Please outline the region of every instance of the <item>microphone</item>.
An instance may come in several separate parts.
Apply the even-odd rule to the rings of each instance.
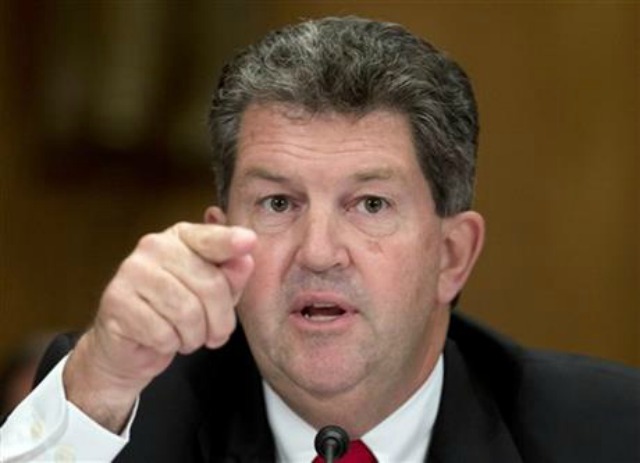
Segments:
[[[319,456],[323,457],[326,463],[332,463],[344,455],[347,451],[349,444],[349,437],[345,430],[336,425],[329,425],[320,429],[316,435],[314,442],[315,448]]]

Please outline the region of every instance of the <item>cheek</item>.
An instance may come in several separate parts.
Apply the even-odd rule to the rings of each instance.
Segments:
[[[438,249],[435,242],[419,236],[405,238],[390,245],[386,245],[379,242],[371,242],[366,245],[369,253],[369,262],[365,267],[365,271],[369,272],[372,289],[377,292],[384,292],[385,299],[391,299],[398,305],[397,310],[413,310],[418,305],[431,304],[435,295],[437,284],[439,261]],[[378,262],[370,262],[373,258]]]
[[[376,254],[383,254],[383,248],[380,242],[376,240],[367,240],[366,245],[368,252],[375,255]]]

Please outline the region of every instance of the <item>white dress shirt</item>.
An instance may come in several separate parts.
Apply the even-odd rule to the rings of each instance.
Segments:
[[[432,373],[422,386],[399,408],[379,424],[364,435],[361,439],[375,455],[379,463],[415,463],[425,461],[440,402],[443,383],[443,359],[441,354]],[[274,436],[277,459],[278,463],[311,463],[317,454],[314,448],[314,441],[317,430],[302,419],[279,397],[267,383],[263,381],[268,419]]]
[[[114,434],[96,423],[66,399],[63,385],[62,372],[68,357],[64,357],[27,398],[19,404],[0,429],[0,463],[29,462],[105,462],[112,461],[128,442],[132,418],[121,435]]]

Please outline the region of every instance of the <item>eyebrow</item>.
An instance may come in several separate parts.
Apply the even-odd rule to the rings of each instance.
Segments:
[[[355,172],[348,178],[357,183],[365,183],[373,181],[388,180],[397,177],[401,177],[394,169],[387,167],[382,167],[378,168],[373,168]],[[282,175],[263,167],[255,166],[243,173],[241,183],[245,184],[253,179],[263,180],[275,183],[282,184],[290,183],[292,180],[286,176]]]
[[[274,172],[262,167],[253,167],[244,172],[243,176],[242,184],[251,179],[260,179],[269,181],[277,183],[285,183],[289,181],[289,179],[283,175],[280,175]]]
[[[393,169],[386,167],[380,168],[375,168],[362,171],[354,173],[351,177],[353,180],[359,183],[362,183],[379,180],[388,180],[394,177],[396,173]]]

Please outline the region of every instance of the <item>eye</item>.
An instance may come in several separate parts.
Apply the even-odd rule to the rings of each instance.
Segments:
[[[365,213],[372,214],[376,214],[388,207],[390,203],[383,198],[376,196],[368,196],[362,199],[361,199],[357,206],[359,209],[363,209]]]
[[[270,211],[278,213],[282,213],[288,211],[292,206],[290,199],[283,195],[274,195],[263,199],[260,203],[264,208]]]
[[[371,236],[378,237],[388,236],[397,230],[401,219],[394,196],[385,197],[374,195],[362,195],[353,198],[353,201],[348,209],[348,216],[351,223],[361,231]]]

